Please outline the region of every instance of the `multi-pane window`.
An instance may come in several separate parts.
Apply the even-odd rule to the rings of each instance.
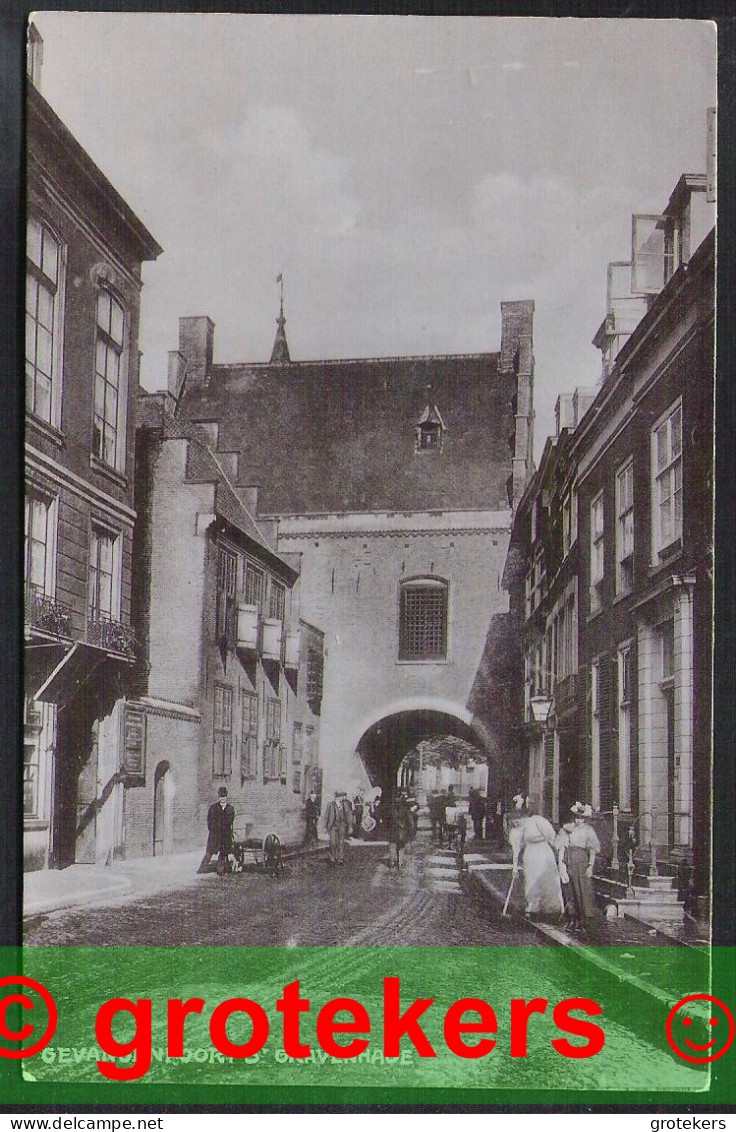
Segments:
[[[442,659],[447,655],[448,588],[446,583],[438,579],[422,579],[404,583],[401,588],[400,607],[400,631],[399,660],[411,660]]]
[[[213,755],[213,775],[226,776],[231,775],[232,763],[232,716],[233,692],[231,687],[221,684],[215,684],[214,693]]]
[[[124,438],[124,382],[123,366],[125,315],[124,308],[108,290],[103,289],[97,295],[97,324],[95,358],[93,439],[93,454],[112,468],[120,467],[124,460]]]
[[[259,612],[262,612],[265,588],[265,579],[264,572],[254,566],[247,559],[244,564],[244,582],[243,587],[245,604],[258,607]]]
[[[257,744],[258,722],[258,698],[256,694],[250,693],[244,693],[242,703],[241,754],[241,779],[254,778],[257,772]]]
[[[50,559],[52,535],[50,517],[51,508],[48,500],[36,494],[28,494],[25,500],[25,582],[36,591],[48,596],[50,587],[51,567]]]
[[[101,528],[93,527],[91,531],[88,602],[89,617],[91,621],[116,619],[118,614],[118,589],[116,575],[116,547],[117,539],[114,534]]]
[[[534,558],[526,578],[527,616],[530,616],[541,603],[544,597],[546,582],[546,571],[544,554],[542,547],[538,546],[534,554]]]
[[[270,586],[269,601],[269,617],[283,621],[285,609],[285,588],[280,582],[272,581]]]
[[[652,432],[653,499],[652,504],[652,526],[653,548],[655,554],[663,552],[682,536],[682,407],[678,402]]]
[[[59,425],[59,395],[58,384],[61,363],[59,342],[61,318],[60,303],[60,289],[62,265],[61,246],[48,228],[31,218],[27,228],[26,319],[25,371],[26,375],[26,407],[36,416],[49,423]]]
[[[266,701],[266,730],[264,752],[264,780],[278,780],[281,776],[281,751],[280,747],[281,733],[281,705],[279,699],[269,698]]]
[[[292,761],[292,791],[300,794],[302,785],[303,734],[302,722],[295,722],[293,728]]]
[[[630,812],[631,808],[631,707],[632,685],[632,657],[631,648],[629,644],[620,646],[618,653],[618,709],[619,713],[618,728],[618,806],[623,811]]]
[[[216,641],[229,643],[235,641],[236,629],[236,610],[235,599],[236,595],[237,555],[223,546],[218,546],[216,618]]]
[[[576,488],[573,486],[564,498],[562,508],[562,519],[563,555],[567,555],[577,539],[577,495]]]
[[[633,462],[629,461],[616,475],[616,593],[621,594],[629,593],[633,586],[634,520]]]
[[[590,526],[590,574],[591,612],[599,609],[601,605],[600,586],[604,577],[604,504],[603,495],[601,494],[591,503]]]
[[[40,702],[27,697],[25,701],[24,710],[23,776],[23,807],[24,817],[38,817],[40,801],[39,792],[40,745],[44,716],[44,711],[50,710]]]

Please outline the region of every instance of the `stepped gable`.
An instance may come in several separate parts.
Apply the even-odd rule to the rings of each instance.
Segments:
[[[267,536],[238,495],[229,481],[203,430],[197,428],[195,423],[174,416],[167,412],[164,417],[164,435],[166,439],[184,439],[189,440],[186,470],[186,481],[190,483],[214,483],[216,492],[215,502],[217,514],[248,537],[253,542],[272,557],[283,563],[284,559],[279,555]],[[287,562],[288,569],[293,572],[293,566]]]
[[[324,512],[501,509],[508,506],[507,482],[511,468],[516,378],[512,370],[500,372],[500,354],[485,354],[253,364],[211,364],[205,382],[186,383],[178,410],[192,421],[219,422],[219,449],[239,451],[238,484],[259,486],[259,514],[284,514]],[[416,428],[428,401],[428,387],[445,429],[441,451],[416,451]]]

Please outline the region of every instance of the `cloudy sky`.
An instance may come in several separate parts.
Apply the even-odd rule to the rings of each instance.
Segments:
[[[511,297],[535,299],[537,453],[552,425],[557,393],[597,382],[601,362],[590,342],[605,313],[607,262],[630,257],[630,213],[661,211],[681,172],[705,171],[706,107],[715,104],[715,30],[702,21],[150,14],[90,14],[41,12],[35,21],[44,39],[43,94],[165,249],[157,263],[145,265],[142,320],[143,384],[152,389],[165,384],[167,350],[177,347],[179,315],[209,314],[216,323],[215,361],[268,361],[278,312],[277,274],[284,274],[288,341],[293,359],[496,351],[500,338],[500,302]]]

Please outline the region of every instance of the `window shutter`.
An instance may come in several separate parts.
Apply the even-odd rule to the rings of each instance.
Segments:
[[[599,662],[600,684],[599,688],[600,748],[600,774],[601,810],[611,810],[612,786],[611,780],[612,768],[612,755],[614,746],[613,727],[613,693],[612,666],[610,654],[601,657]]]

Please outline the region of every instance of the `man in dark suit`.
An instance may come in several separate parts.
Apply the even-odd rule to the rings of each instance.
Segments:
[[[218,788],[218,798],[209,808],[207,816],[208,836],[207,845],[204,856],[198,870],[199,874],[206,872],[211,858],[214,853],[218,853],[217,870],[218,876],[225,876],[227,869],[228,856],[232,851],[235,810],[228,800],[228,792],[226,787],[222,786]]]

